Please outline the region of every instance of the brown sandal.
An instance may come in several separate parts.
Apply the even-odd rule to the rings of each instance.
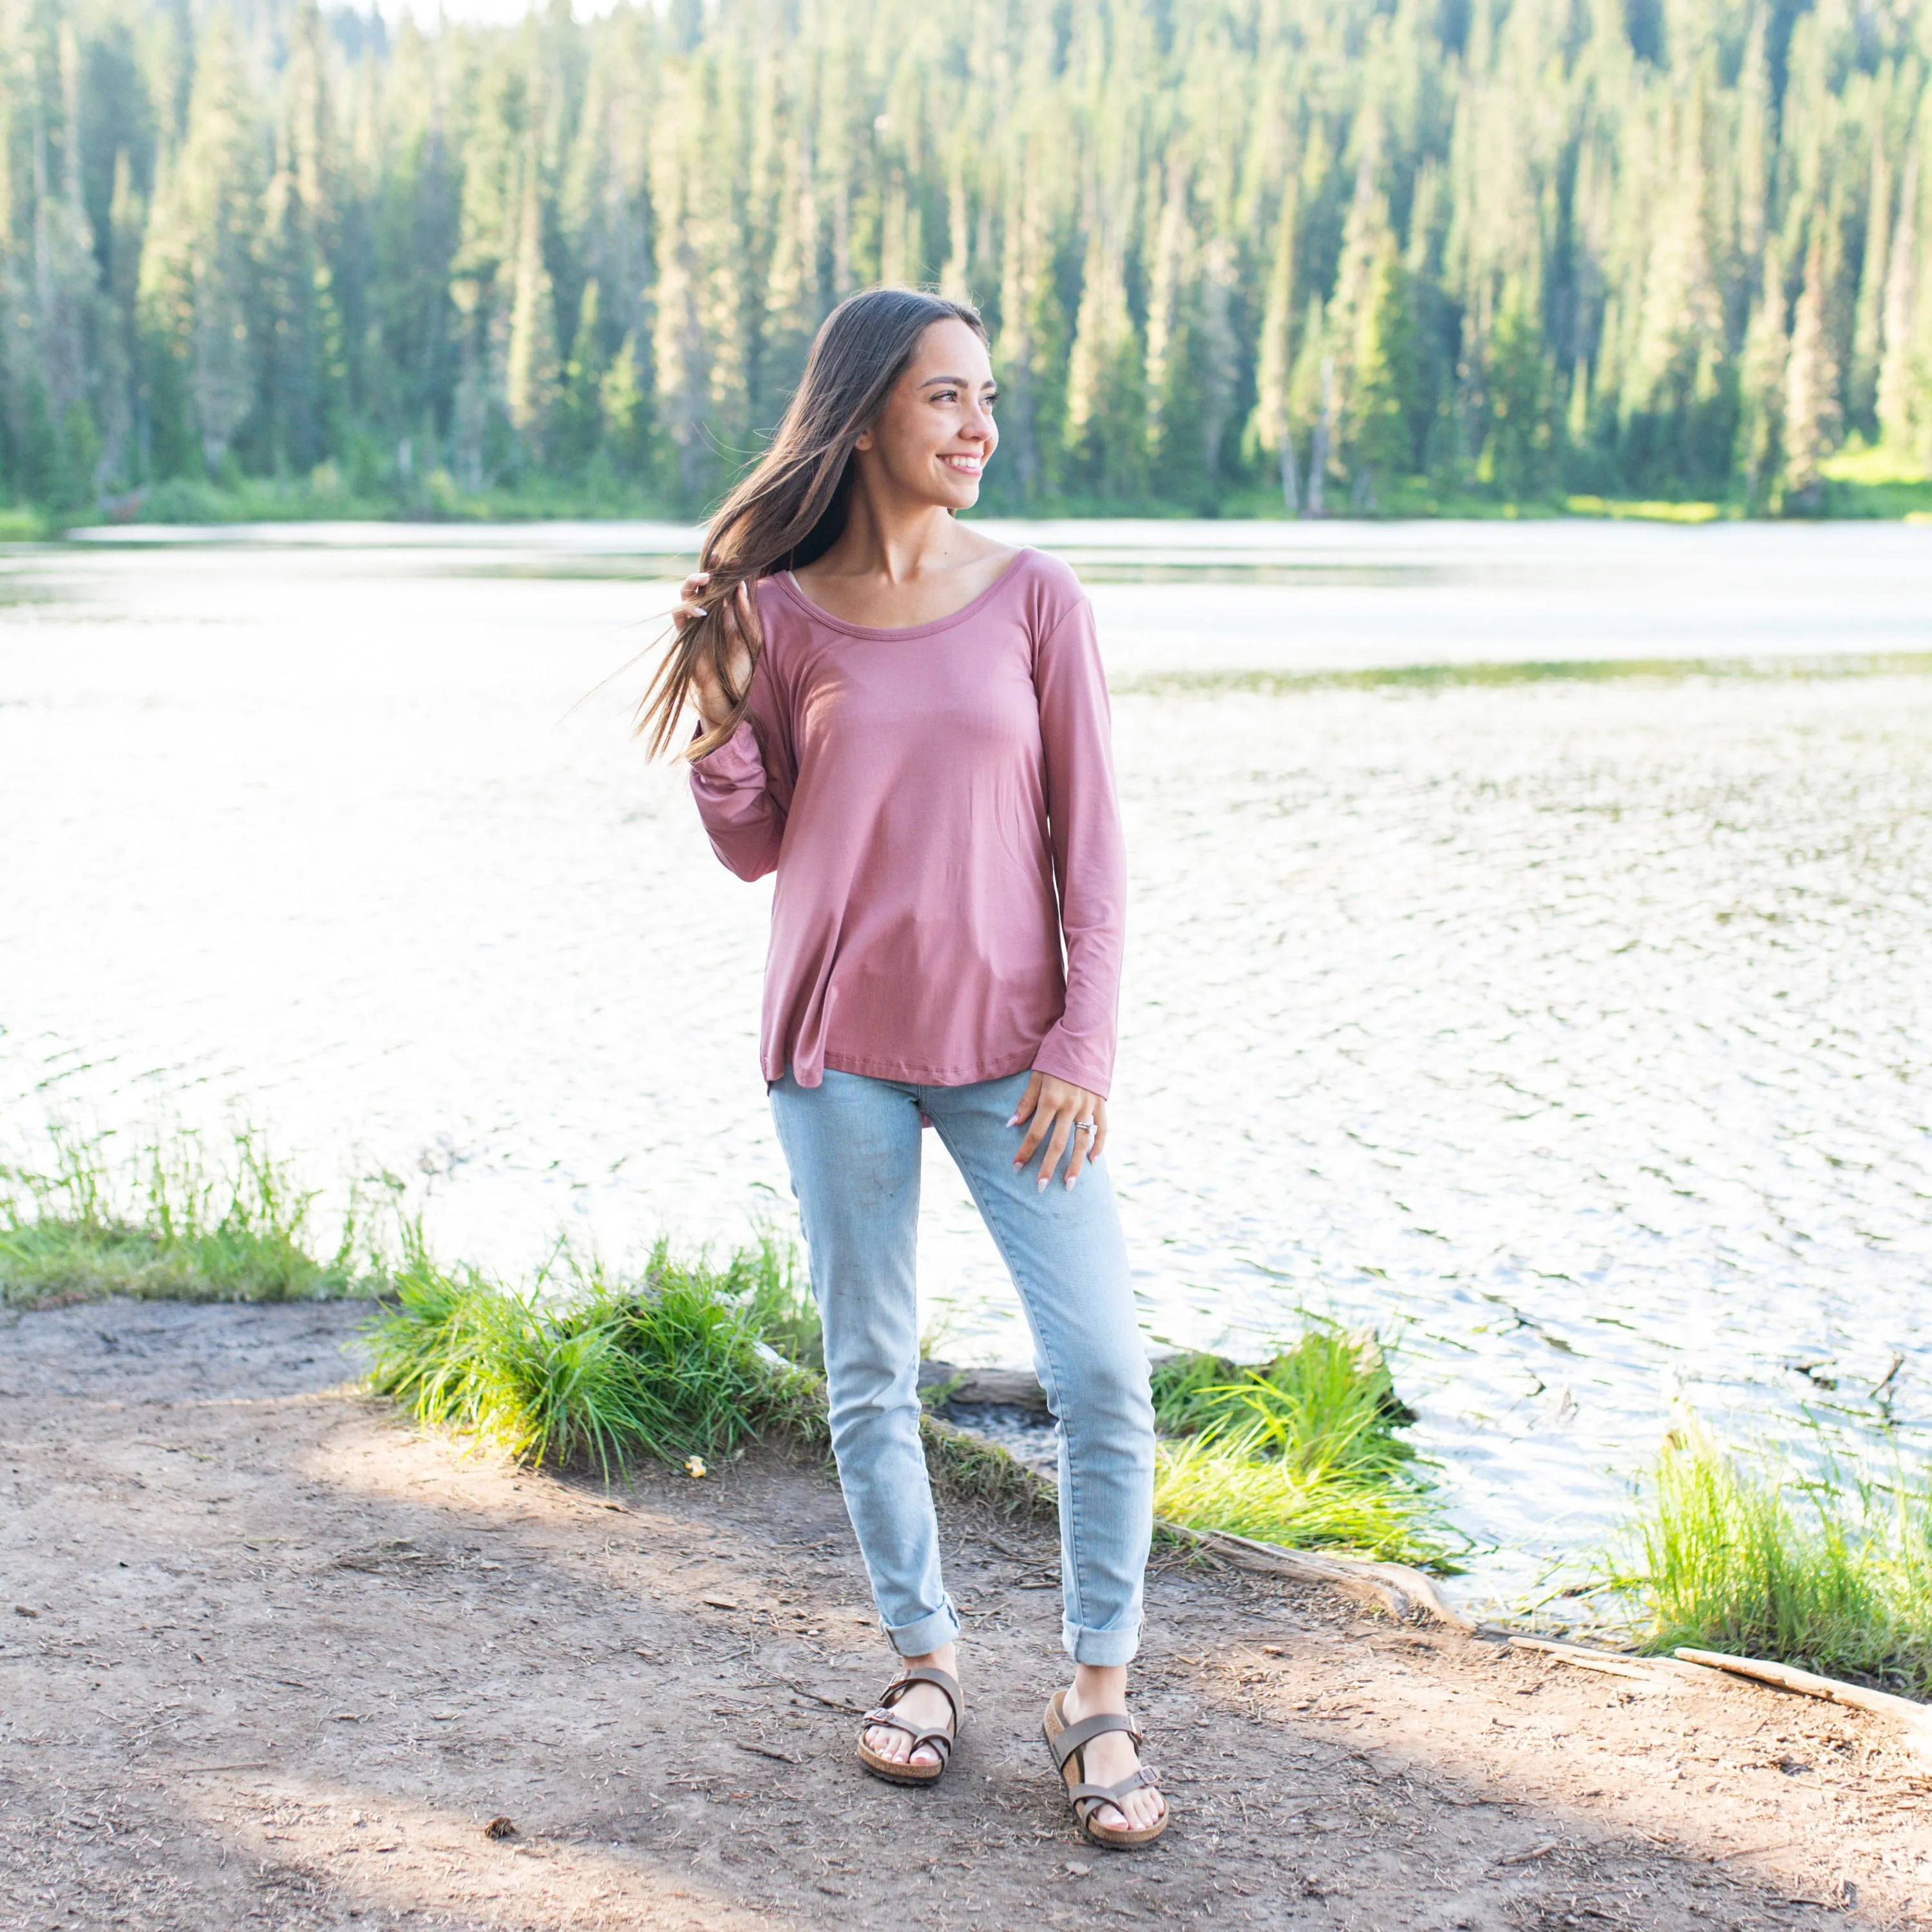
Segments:
[[[865,1726],[889,1728],[899,1731],[911,1738],[907,1761],[885,1758],[868,1747],[862,1730],[857,1747],[857,1756],[865,1768],[884,1780],[902,1785],[927,1785],[936,1783],[946,1769],[964,1712],[958,1683],[950,1674],[934,1666],[921,1666],[905,1670],[882,1694],[878,1706],[866,1715]],[[895,1707],[908,1690],[917,1683],[932,1683],[946,1697],[952,1713],[951,1726],[922,1730],[893,1715]],[[923,1745],[935,1750],[938,1762],[930,1765],[910,1763],[910,1754]]]
[[[1166,1809],[1154,1825],[1134,1829],[1095,1822],[1093,1814],[1103,1805],[1118,1806],[1118,1801],[1137,1788],[1158,1789],[1154,1777],[1142,1766],[1112,1786],[1085,1782],[1083,1748],[1095,1737],[1112,1732],[1126,1732],[1138,1752],[1144,1736],[1130,1717],[1124,1713],[1100,1713],[1069,1725],[1064,1715],[1064,1690],[1055,1693],[1046,1707],[1042,1735],[1067,1789],[1067,1795],[1084,1836],[1090,1843],[1108,1849],[1132,1850],[1151,1843],[1165,1832],[1172,1815]],[[1073,1766],[1071,1778],[1066,1771],[1070,1760]]]

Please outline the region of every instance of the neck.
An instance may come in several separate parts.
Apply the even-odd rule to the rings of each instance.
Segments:
[[[856,463],[844,529],[822,561],[836,574],[879,578],[894,584],[908,580],[945,562],[958,545],[958,525],[945,506],[904,497],[860,459]]]

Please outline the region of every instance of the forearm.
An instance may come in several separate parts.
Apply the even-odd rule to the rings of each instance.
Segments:
[[[1108,700],[1089,608],[1082,604],[1057,631],[1042,656],[1038,682],[1052,855],[1060,906],[1066,992],[1061,1018],[1042,1041],[1034,1067],[1104,1096],[1112,1082],[1124,934],[1126,886],[1124,843],[1114,780]]]
[[[724,743],[692,764],[690,780],[693,797],[712,849],[722,863],[742,880],[754,880],[775,869],[782,841],[784,817],[772,793],[754,733],[748,722],[743,722]]]

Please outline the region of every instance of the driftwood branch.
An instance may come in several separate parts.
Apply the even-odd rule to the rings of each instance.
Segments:
[[[1510,1648],[1550,1656],[1553,1660],[1604,1674],[1642,1681],[1655,1688],[1669,1688],[1670,1680],[1664,1672],[1646,1660],[1618,1655],[1558,1640],[1514,1635],[1508,1640]]]
[[[1250,1574],[1277,1574],[1300,1581],[1322,1583],[1383,1607],[1400,1620],[1420,1614],[1474,1634],[1483,1627],[1448,1603],[1426,1574],[1408,1565],[1295,1550],[1222,1532],[1198,1530],[1160,1519],[1156,1527],[1176,1539],[1195,1544]]]
[[[1899,1728],[1916,1754],[1932,1761],[1932,1707],[1894,1694],[1846,1683],[1771,1660],[1748,1658],[1682,1647],[1674,1653],[1682,1660],[1792,1692],[1828,1701],[1884,1718]]]

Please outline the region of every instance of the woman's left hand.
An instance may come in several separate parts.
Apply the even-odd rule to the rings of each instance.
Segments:
[[[1103,1097],[1058,1077],[1034,1071],[1010,1125],[1030,1123],[1013,1163],[1016,1169],[1024,1168],[1044,1141],[1038,1186],[1043,1192],[1064,1154],[1069,1155],[1064,1184],[1071,1190],[1088,1161],[1102,1151],[1107,1134],[1107,1102]]]

